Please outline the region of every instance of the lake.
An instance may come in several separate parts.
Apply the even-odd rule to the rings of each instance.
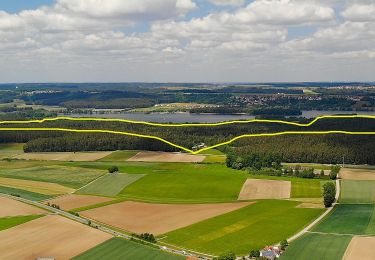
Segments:
[[[200,114],[178,113],[153,113],[149,114],[143,113],[106,113],[104,114],[72,114],[66,115],[72,117],[88,117],[111,118],[128,119],[130,120],[163,123],[211,123],[227,121],[240,120],[247,120],[254,119],[254,116],[246,115],[231,115],[209,114]],[[301,116],[308,118],[315,118],[321,115],[348,114],[354,114],[352,113],[367,115],[375,115],[375,111],[367,112],[339,111],[318,111],[314,110],[312,111],[303,111]],[[60,116],[64,116],[61,113]]]

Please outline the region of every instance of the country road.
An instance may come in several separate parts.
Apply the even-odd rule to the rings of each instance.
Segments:
[[[58,209],[52,207],[39,202],[29,200],[22,198],[0,193],[0,196],[3,197],[15,200],[31,205],[41,208],[80,223],[86,225],[90,223],[92,227],[102,231],[110,234],[116,237],[120,237],[128,240],[133,239],[137,239],[126,234],[102,225],[91,220],[80,216],[76,216],[68,212]],[[188,257],[192,257],[194,258],[207,260],[212,258],[212,256],[201,254],[203,253],[194,252],[187,250],[178,250],[170,248],[164,245],[157,245],[159,249],[164,251]],[[142,240],[142,243],[148,243],[146,242]],[[151,244],[154,246],[156,244]]]
[[[335,201],[332,206],[333,207],[328,208],[326,211],[315,220],[302,230],[298,233],[286,240],[289,242],[291,242],[297,239],[306,233],[317,224],[325,217],[331,212],[338,203],[338,201],[340,194],[340,182],[337,178],[336,183],[336,188]]]

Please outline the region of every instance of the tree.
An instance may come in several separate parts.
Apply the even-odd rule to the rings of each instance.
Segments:
[[[325,173],[323,169],[322,169],[320,173],[320,177],[323,178],[325,177]]]
[[[334,183],[332,182],[328,182],[323,185],[323,192],[324,204],[326,208],[331,207],[334,201],[335,201],[336,187]]]
[[[109,168],[108,171],[110,173],[115,173],[119,172],[119,168],[117,166],[113,166]]]
[[[331,167],[330,178],[332,180],[336,180],[337,178],[337,176],[341,168],[339,167],[341,166],[339,166],[335,165],[337,166],[333,166]]]
[[[260,251],[258,250],[251,250],[249,256],[251,258],[256,258],[260,256]]]
[[[234,252],[228,252],[226,253],[221,255],[216,259],[219,260],[235,260],[236,258],[236,256]]]
[[[289,244],[287,240],[283,240],[280,242],[280,246],[281,250],[285,251],[284,250],[289,246]]]

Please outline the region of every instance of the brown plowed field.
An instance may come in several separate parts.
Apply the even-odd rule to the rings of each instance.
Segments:
[[[356,259],[365,260],[373,260],[374,258],[375,237],[353,237],[347,249],[343,258],[345,260],[358,260]]]
[[[47,203],[54,204],[58,205],[61,209],[68,210],[84,207],[109,201],[114,200],[110,198],[96,196],[80,195],[71,194],[69,195],[61,196],[61,197],[54,199],[52,199],[45,202]]]
[[[52,258],[59,260],[69,259],[82,253],[111,238],[112,236],[108,234],[87,226],[59,216],[53,215],[49,215],[6,230],[0,232],[0,249],[1,259],[9,259],[26,260],[35,259],[39,257]]]
[[[75,152],[77,153],[71,152],[52,152],[50,153],[26,153],[20,154],[14,157],[14,158],[18,159],[27,160],[50,161],[74,161],[78,162],[91,161],[96,161],[105,157],[113,153],[111,152]]]
[[[291,188],[291,182],[289,181],[262,180],[252,179],[248,179],[243,186],[238,199],[241,200],[267,199],[285,199],[290,198]]]
[[[0,197],[0,218],[8,217],[23,216],[34,215],[38,215],[47,213],[47,212],[39,208],[31,206],[27,204],[11,199],[3,197]]]
[[[251,202],[237,203],[205,204],[181,204],[177,205],[173,204],[152,204],[126,201],[128,202],[124,202],[115,204],[82,212],[80,214],[103,223],[136,233],[151,233],[155,235],[159,235],[171,231],[229,212],[236,210],[251,204]]]
[[[345,180],[375,180],[375,170],[357,169],[353,169],[345,168],[340,170],[340,178],[344,179]]]

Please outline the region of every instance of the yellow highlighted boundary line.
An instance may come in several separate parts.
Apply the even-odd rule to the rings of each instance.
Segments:
[[[266,137],[286,135],[310,135],[314,134],[318,135],[331,134],[362,135],[375,135],[375,132],[356,132],[336,130],[330,131],[286,131],[273,133],[247,134],[238,136],[230,140],[195,151],[171,142],[162,138],[156,136],[109,130],[81,129],[57,128],[10,128],[0,128],[0,131],[57,131],[64,132],[87,133],[105,133],[130,136],[152,139],[161,141],[167,144],[193,154],[198,154],[211,149],[226,145],[243,138],[256,137]],[[48,118],[40,120],[10,121],[0,121],[0,124],[23,124],[42,123],[52,121],[60,121],[64,120],[73,121],[89,121],[112,122],[118,122],[138,124],[142,124],[151,126],[168,127],[188,127],[217,126],[235,124],[258,123],[275,123],[291,125],[302,127],[308,127],[322,119],[330,119],[334,118],[339,119],[347,119],[360,118],[375,119],[375,116],[369,115],[334,115],[332,116],[321,116],[316,118],[309,123],[305,124],[280,120],[267,120],[259,119],[239,121],[232,121],[216,123],[190,124],[169,124],[155,123],[122,119],[85,118],[60,117],[52,118]]]

